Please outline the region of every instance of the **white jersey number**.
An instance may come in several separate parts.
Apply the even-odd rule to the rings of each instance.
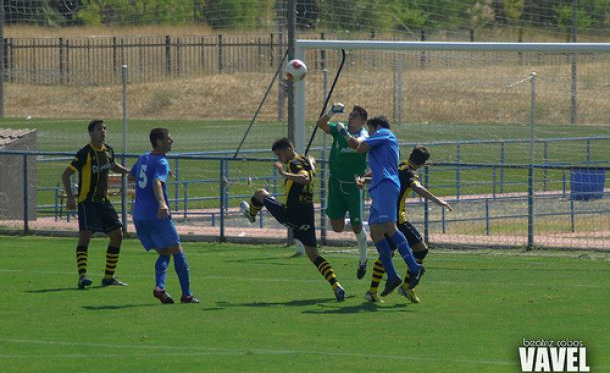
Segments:
[[[147,165],[141,165],[140,171],[138,179],[138,184],[139,188],[143,189],[147,186],[148,180],[146,173],[147,167]]]

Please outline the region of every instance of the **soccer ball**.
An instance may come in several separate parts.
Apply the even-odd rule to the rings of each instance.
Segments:
[[[297,59],[289,60],[286,66],[286,76],[289,81],[297,82],[303,79],[307,73],[307,67],[303,61]]]

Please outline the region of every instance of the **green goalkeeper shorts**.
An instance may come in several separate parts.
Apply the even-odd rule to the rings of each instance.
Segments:
[[[349,212],[351,225],[353,225],[362,223],[364,205],[364,194],[362,190],[356,186],[355,182],[342,182],[330,177],[328,185],[328,193],[326,213],[330,220],[344,219],[347,211]]]

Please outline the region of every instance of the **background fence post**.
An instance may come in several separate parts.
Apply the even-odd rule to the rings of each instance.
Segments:
[[[116,78],[116,77],[118,70],[118,56],[117,47],[118,49],[117,42],[117,38],[113,36],[112,41],[112,67],[114,75],[113,80],[114,83]]]
[[[218,52],[217,54],[218,60],[218,72],[222,72],[223,70],[223,39],[222,34],[219,34],[217,38],[217,48]]]
[[[424,242],[429,242],[429,233],[430,229],[429,224],[429,217],[428,200],[424,198]],[[429,166],[426,165],[424,169],[424,185],[427,189],[429,186]]]
[[[165,35],[165,68],[166,74],[168,77],[171,73],[171,40],[169,35]]]
[[[225,190],[225,160],[220,159],[220,170],[219,181],[220,193],[219,197],[220,203],[219,210],[220,208],[220,235],[219,242],[225,242],[225,195],[226,197]]]
[[[6,62],[7,49],[6,40],[4,37],[4,26],[5,16],[4,5],[4,1],[0,1],[0,41],[2,44],[0,48],[0,118],[4,117],[4,86],[6,67],[7,67]]]
[[[126,168],[127,162],[128,142],[128,108],[127,103],[128,67],[127,65],[122,65],[122,98],[123,120],[123,150],[122,163]],[[122,230],[126,235],[128,222],[127,215],[127,189],[128,185],[127,180],[127,176],[123,175],[121,180],[122,184],[121,191],[121,215],[123,226]]]
[[[58,56],[59,54],[59,72],[60,84],[64,84],[64,53],[63,42],[63,38],[59,37],[59,46],[58,44],[59,51]]]
[[[23,208],[24,230],[25,235],[29,234],[29,205],[28,201],[29,193],[28,188],[29,190],[28,175],[28,157],[26,153],[23,156]]]

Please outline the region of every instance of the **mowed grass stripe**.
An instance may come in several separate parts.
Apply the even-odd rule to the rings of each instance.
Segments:
[[[394,293],[382,305],[367,304],[361,299],[370,281],[370,270],[364,281],[355,280],[356,253],[331,248],[322,252],[336,270],[350,297],[343,303],[335,303],[331,289],[305,257],[291,258],[292,249],[274,245],[249,245],[184,243],[191,268],[193,291],[203,300],[201,305],[162,305],[150,295],[154,282],[154,254],[144,252],[137,240],[124,240],[117,276],[129,282],[128,288],[93,288],[86,291],[76,291],[75,238],[0,237],[0,279],[5,285],[4,303],[0,310],[0,360],[4,372],[61,372],[154,371],[176,369],[186,372],[306,372],[317,371],[354,372],[359,371],[514,372],[519,370],[518,347],[523,339],[577,339],[585,341],[592,371],[604,371],[610,364],[607,310],[610,306],[607,295],[610,285],[608,257],[602,253],[586,253],[589,257],[561,252],[537,255],[487,251],[432,251],[427,260],[430,270],[417,290],[424,303],[412,305]],[[94,239],[90,246],[89,267],[96,286],[104,267],[105,239]],[[181,292],[171,265],[168,271],[168,289],[175,298]]]

